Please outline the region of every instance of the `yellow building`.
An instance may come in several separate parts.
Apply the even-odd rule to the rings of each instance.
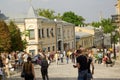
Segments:
[[[75,28],[75,32],[84,32],[94,35],[95,33],[94,29],[96,28],[89,26],[85,27],[81,27],[77,26]]]
[[[94,31],[93,27],[87,27],[87,30],[86,27],[81,27],[77,26],[79,27],[75,27],[75,31],[76,41],[76,47],[78,50],[80,46],[83,46],[85,48],[89,48],[93,46],[94,39],[93,34],[94,36]],[[89,28],[89,29],[88,30],[88,28]]]
[[[93,45],[93,35],[90,34],[85,32],[75,32],[76,38],[76,48],[79,49],[80,47],[81,46],[85,48],[91,48]]]
[[[96,28],[91,26],[87,26],[83,27],[76,26],[75,29],[75,33],[78,32],[80,32],[81,35],[82,33],[86,36],[87,36],[87,38],[85,37],[87,40],[88,38],[88,42],[90,38],[91,42],[89,42],[90,44],[89,46],[89,43],[87,47],[90,47],[95,46],[99,48],[102,47],[103,41],[102,36],[103,38],[103,32],[101,28]],[[80,35],[79,34],[79,36],[80,36]],[[84,37],[84,36],[83,35],[83,37]],[[76,42],[76,44],[77,44],[77,43]]]

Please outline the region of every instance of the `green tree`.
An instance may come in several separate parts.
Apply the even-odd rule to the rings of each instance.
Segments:
[[[92,22],[91,25],[95,27],[100,27],[100,25],[103,29],[104,33],[111,33],[113,30],[114,32],[117,27],[112,24],[112,20],[109,18],[107,19],[102,19],[101,21],[97,22]]]
[[[92,22],[92,24],[91,25],[98,28],[102,25],[101,24],[100,22]]]
[[[10,50],[11,46],[11,38],[9,30],[7,25],[4,21],[0,20],[0,51],[7,52]]]
[[[101,26],[103,27],[104,33],[111,33],[113,30],[114,32],[117,27],[112,24],[112,20],[109,18],[107,19],[102,19],[101,22]]]
[[[65,12],[62,16],[62,20],[66,21],[67,22],[75,24],[76,26],[83,25],[85,20],[82,16],[79,16],[74,13],[75,12],[70,11],[69,12]]]
[[[11,47],[11,51],[22,51],[24,49],[24,45],[22,39],[21,40],[21,35],[20,31],[16,25],[15,26],[14,22],[10,21],[9,25],[7,26],[9,26],[9,30],[11,35],[11,42],[12,40]]]
[[[54,16],[55,11],[54,10],[46,9],[39,9],[41,8],[37,9],[37,12],[39,16],[43,16],[49,19],[54,19],[55,18],[55,14]]]

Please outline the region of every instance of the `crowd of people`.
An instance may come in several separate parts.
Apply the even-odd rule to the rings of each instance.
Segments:
[[[60,51],[53,52],[47,52],[40,49],[39,50],[38,54],[37,54],[34,56],[38,55],[37,56],[34,62],[42,67],[40,69],[43,80],[49,80],[48,73],[48,66],[49,66],[51,62],[55,62],[57,66],[60,63],[64,63],[69,64],[71,62],[75,64],[76,65],[73,65],[74,68],[78,68],[78,80],[91,80],[93,78],[92,75],[93,73],[94,75],[94,62],[98,61],[98,64],[104,64],[112,62],[111,55],[110,51],[107,51],[107,53],[104,53],[100,51],[97,51],[97,53],[93,53],[92,49],[87,49],[81,48],[77,50]],[[0,80],[5,80],[5,77],[10,77],[10,72],[11,70],[15,70],[19,67],[22,67],[22,71],[25,71],[26,75],[24,76],[25,80],[35,80],[35,75],[33,59],[33,55],[30,54],[26,52],[12,52],[10,53],[1,53],[0,58]],[[90,66],[92,67],[92,70],[89,69],[91,69]]]

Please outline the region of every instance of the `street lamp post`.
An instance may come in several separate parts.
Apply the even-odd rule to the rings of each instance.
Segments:
[[[116,59],[116,55],[115,46],[115,32],[112,32],[114,45],[113,47],[114,49],[113,48],[114,55],[114,59]]]

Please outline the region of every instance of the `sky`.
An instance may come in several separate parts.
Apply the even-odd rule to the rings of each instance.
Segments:
[[[116,14],[115,3],[116,5],[117,0],[31,0],[31,3],[34,8],[34,9],[38,9],[38,8],[54,10],[56,13],[60,13],[63,14],[64,12],[71,11],[78,15],[83,17],[84,19],[85,17],[85,22],[88,23],[95,21],[99,21],[100,20],[100,16],[102,16],[102,18],[111,18],[111,14],[112,15]],[[11,17],[21,17],[27,15],[28,9],[29,11],[30,5],[29,0],[0,0],[0,8],[1,12],[5,14],[6,16]]]

